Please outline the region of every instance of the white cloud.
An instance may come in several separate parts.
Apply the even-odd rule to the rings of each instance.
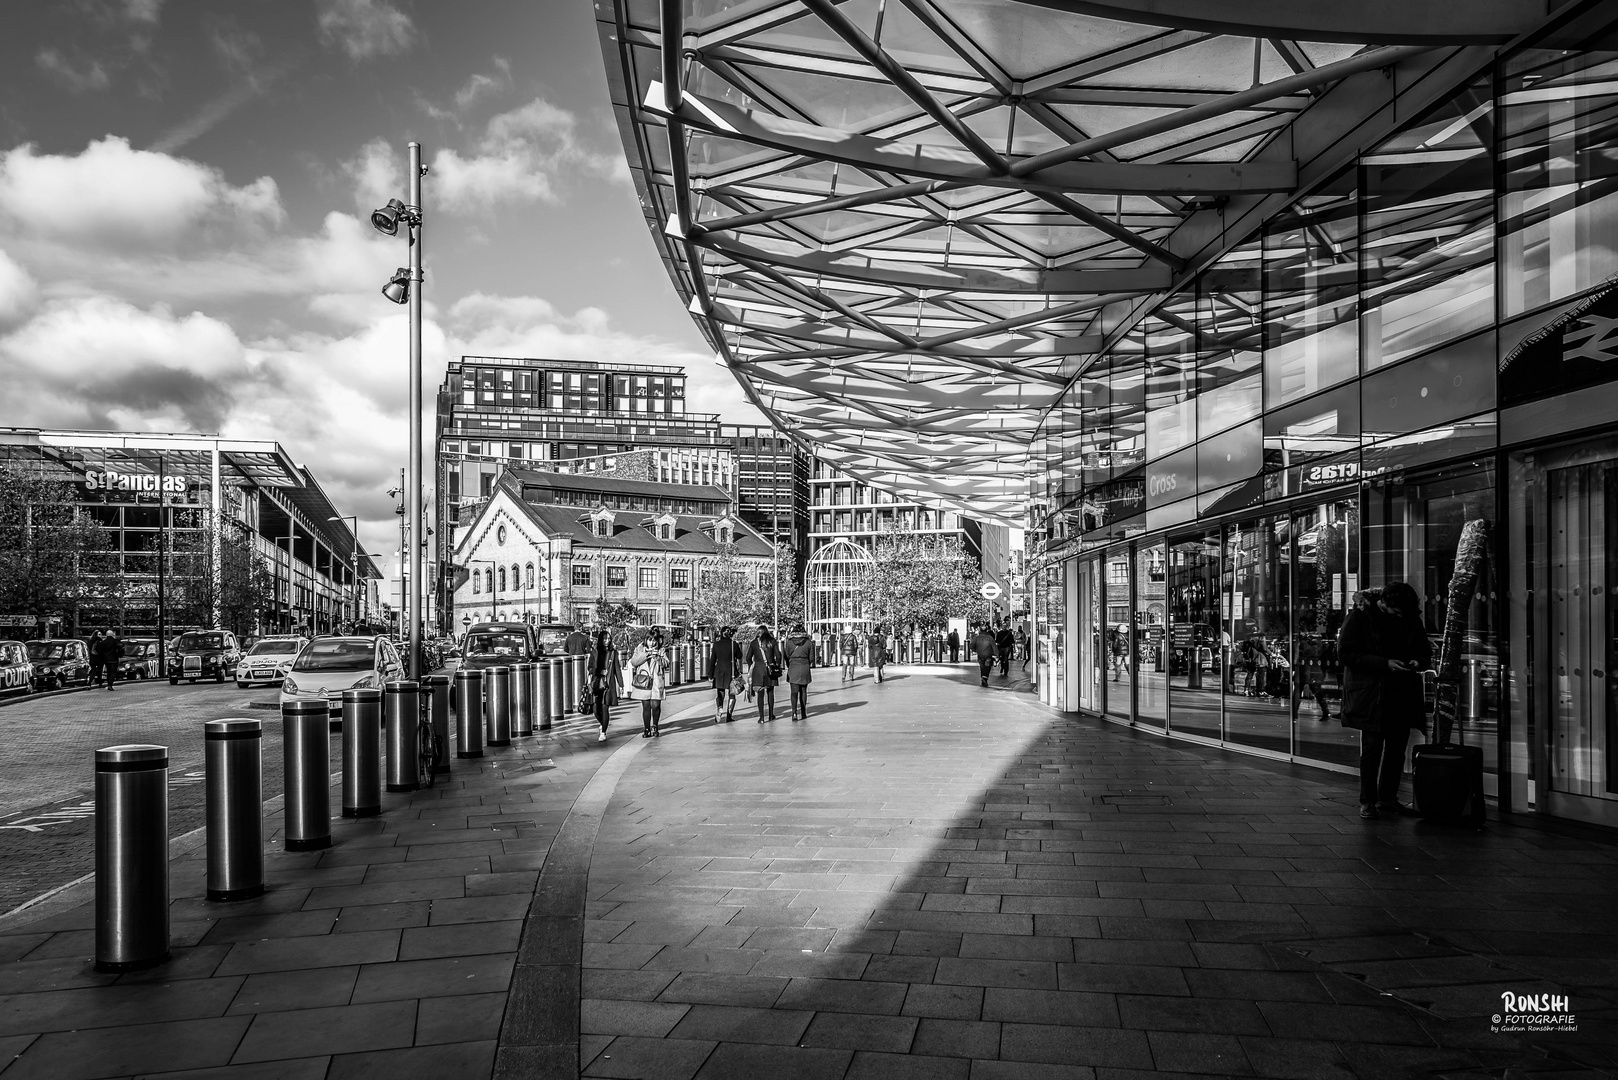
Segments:
[[[411,18],[387,0],[318,0],[317,24],[322,41],[340,47],[351,59],[362,60],[377,56],[397,55],[409,51],[417,34]]]
[[[159,244],[173,246],[210,230],[254,230],[279,224],[285,218],[275,181],[266,176],[242,187],[231,185],[216,168],[162,153],[133,149],[124,137],[106,136],[75,156],[40,154],[28,143],[0,155],[0,216],[16,231],[105,247]]]
[[[164,0],[124,0],[124,10],[126,18],[132,22],[157,23]]]
[[[354,204],[359,214],[368,215],[371,210],[383,206],[391,198],[403,198],[405,187],[399,152],[382,138],[376,138],[365,144],[356,156],[343,163],[342,169],[354,185]]]
[[[49,77],[73,93],[81,93],[105,90],[110,86],[111,79],[107,70],[98,60],[83,58],[75,62],[55,48],[44,48],[35,57],[36,66]]]
[[[464,155],[451,148],[438,151],[432,165],[435,201],[452,211],[471,212],[509,201],[559,202],[557,187],[566,174],[577,173],[616,180],[628,177],[619,154],[598,153],[579,142],[575,115],[538,97],[523,106],[492,117],[473,149]]]
[[[12,259],[4,250],[0,250],[0,325],[18,321],[32,310],[38,299],[37,284],[29,273]]]

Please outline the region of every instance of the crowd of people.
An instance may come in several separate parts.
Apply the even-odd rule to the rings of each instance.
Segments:
[[[788,692],[787,704],[792,722],[808,719],[808,688],[822,657],[821,643],[799,621],[782,640],[766,625],[746,639],[738,627],[720,627],[713,641],[710,668],[715,724],[735,722],[737,706],[750,701],[759,724],[776,721],[776,690],[784,681]],[[591,635],[575,629],[563,643],[563,652],[586,655],[586,696],[599,728],[598,740],[606,741],[611,711],[625,699],[641,703],[641,738],[658,738],[673,664],[672,643],[663,629],[654,627],[635,645],[626,662],[614,646],[608,631],[602,628]],[[832,652],[843,683],[854,680],[861,665],[869,668],[876,682],[882,682],[891,655],[885,628],[878,626],[863,634],[848,626],[833,638]],[[1005,624],[997,629],[979,627],[967,646],[976,653],[985,687],[996,662],[1005,677],[1014,661],[1027,665],[1028,639],[1024,630]],[[962,640],[954,629],[948,636],[951,663],[959,663]]]

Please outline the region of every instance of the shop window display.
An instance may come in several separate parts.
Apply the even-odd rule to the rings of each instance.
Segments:
[[[1222,654],[1219,630],[1221,544],[1218,530],[1170,543],[1167,591],[1169,618],[1167,652],[1171,726],[1178,732],[1219,740],[1222,733],[1221,702]]]
[[[1140,722],[1149,726],[1165,727],[1168,719],[1167,635],[1166,614],[1167,553],[1164,543],[1155,543],[1136,550],[1140,585],[1135,597],[1135,648],[1131,672],[1135,674],[1136,716]]]

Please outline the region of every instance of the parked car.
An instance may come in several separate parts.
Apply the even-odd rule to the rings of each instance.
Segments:
[[[468,630],[462,643],[460,667],[464,669],[479,670],[491,667],[533,661],[541,656],[540,638],[534,627],[520,623],[486,623],[472,625]]]
[[[161,659],[158,638],[134,637],[121,639],[117,675],[118,679],[126,681],[158,678],[161,674]]]
[[[210,678],[222,683],[229,674],[234,672],[241,659],[241,652],[234,634],[221,630],[188,631],[178,636],[168,659],[168,677],[172,686],[184,678],[193,683],[201,678]]]
[[[394,643],[380,636],[315,637],[297,654],[283,680],[279,697],[279,703],[325,697],[331,713],[340,713],[342,692],[349,689],[381,688],[385,682],[403,677],[404,667]]]
[[[19,641],[0,641],[0,694],[26,694],[32,691],[34,683],[34,668],[24,644]]]
[[[91,676],[88,647],[84,641],[74,638],[29,641],[26,645],[26,653],[34,668],[34,682],[36,689],[45,690],[61,689],[74,684],[89,685]]]
[[[243,656],[237,667],[235,677],[239,687],[246,688],[256,683],[276,684],[282,681],[299,653],[308,642],[304,637],[265,637],[253,644]]]

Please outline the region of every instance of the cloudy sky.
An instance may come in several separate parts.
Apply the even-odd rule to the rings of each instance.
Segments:
[[[0,79],[0,424],[205,432],[278,440],[314,472],[344,510],[362,515],[362,542],[391,561],[398,534],[387,491],[405,461],[407,315],[377,291],[406,256],[404,241],[372,232],[367,212],[404,188],[405,143],[422,141],[431,170],[425,181],[427,290],[426,371],[428,407],[447,360],[466,353],[685,363],[694,381],[688,396],[738,422],[757,422],[732,380],[714,361],[667,280],[640,213],[611,113],[590,0],[233,0],[228,5],[158,0],[7,0]]]

